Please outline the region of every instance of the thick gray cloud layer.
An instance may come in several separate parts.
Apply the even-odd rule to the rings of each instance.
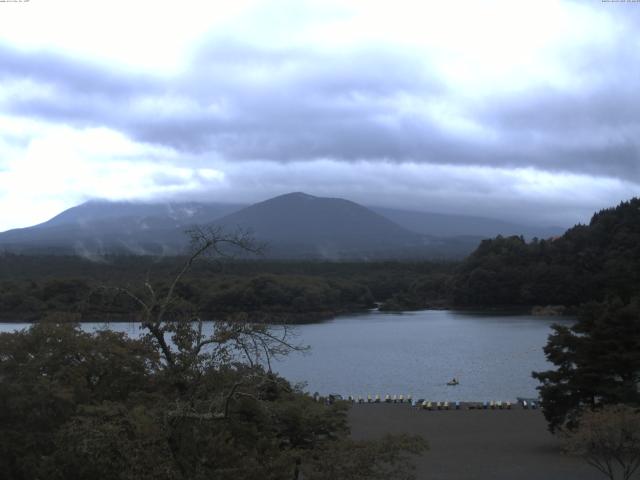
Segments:
[[[237,191],[260,190],[260,179],[247,188],[243,164],[274,187],[265,194],[281,188],[316,186],[315,192],[351,196],[370,204],[382,199],[395,206],[421,186],[407,184],[413,165],[434,166],[433,173],[416,173],[416,178],[435,193],[441,166],[459,169],[446,178],[456,183],[431,202],[444,211],[458,188],[460,209],[472,209],[477,197],[467,195],[466,189],[489,198],[512,169],[626,182],[625,193],[640,185],[640,33],[629,18],[640,15],[638,10],[616,12],[623,34],[611,43],[588,50],[567,51],[565,69],[566,82],[533,82],[521,88],[494,89],[481,95],[468,95],[447,83],[425,50],[400,49],[381,44],[334,50],[289,46],[259,46],[228,36],[212,36],[195,50],[180,73],[162,74],[125,70],[50,51],[27,51],[0,44],[0,81],[14,93],[0,97],[0,110],[6,115],[79,128],[104,126],[136,141],[178,152],[176,165],[198,168],[213,160],[227,164],[226,181],[236,181]],[[331,173],[321,177],[303,165],[322,165],[344,180],[348,166],[365,171],[361,191],[356,178],[350,179],[351,192],[337,192],[331,189]],[[386,185],[376,176],[390,165],[397,165],[406,185]],[[499,214],[502,203],[511,195],[516,206],[520,192],[501,190],[483,212]],[[499,170],[494,180],[476,179],[479,167]],[[175,177],[157,178],[158,185],[174,184]],[[388,182],[401,182],[388,172]],[[578,208],[567,199],[567,208]],[[24,141],[7,137],[4,142]],[[601,189],[611,191],[611,183]]]
[[[92,65],[51,53],[23,53],[4,46],[0,51],[0,74],[4,82],[27,80],[37,89],[47,87],[49,95],[25,95],[5,101],[4,109],[14,114],[80,126],[102,125],[122,131],[136,140],[164,145],[191,153],[214,152],[227,159],[289,161],[328,158],[346,161],[378,159],[388,161],[514,167],[604,175],[640,181],[640,76],[640,50],[628,48],[610,57],[599,51],[579,65],[575,73],[585,78],[584,84],[563,90],[548,88],[502,95],[498,92],[480,105],[461,105],[461,116],[485,129],[487,135],[474,135],[449,129],[428,113],[431,105],[450,101],[453,94],[429,71],[429,63],[415,55],[377,49],[362,50],[330,55],[302,50],[267,50],[218,39],[200,50],[182,75],[161,77],[111,70],[104,66]]]

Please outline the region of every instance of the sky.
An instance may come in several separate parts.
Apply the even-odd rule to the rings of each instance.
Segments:
[[[293,191],[349,199],[367,205],[492,217],[532,224],[568,226],[588,220],[593,212],[640,194],[640,2],[596,0],[572,1],[531,0],[439,1],[267,1],[199,2],[25,0],[0,2],[0,231],[39,223],[70,207],[90,199],[250,203]]]

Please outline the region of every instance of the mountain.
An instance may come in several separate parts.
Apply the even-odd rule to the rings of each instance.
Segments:
[[[536,238],[548,238],[560,235],[567,229],[560,227],[546,227],[518,224],[496,219],[481,217],[403,210],[380,207],[368,207],[373,211],[382,215],[399,225],[409,230],[426,235],[446,237],[465,236],[475,236],[485,238],[490,238],[500,235],[506,236],[521,235],[528,239]]]
[[[256,239],[267,243],[266,254],[273,257],[284,258],[349,259],[394,258],[457,258],[468,254],[479,243],[480,237],[461,237],[445,239],[418,234],[400,226],[387,218],[363,206],[348,200],[337,198],[323,198],[297,192],[279,196],[250,206],[217,220],[216,223],[230,230],[239,228],[250,230]]]
[[[215,203],[146,203],[91,201],[69,209],[42,224],[0,233],[0,250],[24,253],[72,253],[91,256],[109,253],[157,254],[179,254],[186,248],[185,230],[194,225],[221,225],[228,229],[244,228],[252,231],[256,238],[267,243],[266,256],[279,258],[356,259],[379,258],[460,258],[471,252],[482,238],[509,234],[546,238],[559,234],[561,229],[525,226],[488,218],[400,210],[378,207],[368,208],[345,199],[317,197],[298,192],[283,195],[249,206]]]
[[[97,201],[90,201],[66,210],[48,221],[36,226],[41,227],[48,227],[73,224],[86,225],[101,221],[117,219],[127,219],[131,222],[137,222],[141,224],[147,221],[160,221],[177,226],[196,223],[208,223],[243,207],[239,205],[187,202],[181,203],[144,203]]]
[[[247,207],[220,219],[216,223],[230,229],[238,228],[249,229],[257,239],[268,242],[268,250],[283,254],[287,252],[306,255],[330,258],[348,252],[359,251],[364,254],[385,249],[400,249],[423,244],[422,236],[401,227],[384,217],[356,203],[343,199],[317,197],[298,192],[283,195]]]
[[[184,249],[185,237],[184,230],[195,224],[207,224],[241,207],[236,205],[224,204],[180,203],[140,203],[97,201],[91,201],[64,211],[46,222],[30,227],[11,230],[0,234],[0,248],[8,251],[26,253],[74,253],[86,255],[97,255],[107,253],[125,253],[144,254],[179,253]]]
[[[0,250],[25,253],[74,253],[90,256],[114,253],[153,254],[175,254],[183,252],[187,245],[184,231],[195,224],[221,226],[230,231],[240,228],[250,230],[257,241],[267,243],[266,256],[276,258],[354,259],[387,258],[459,258],[471,252],[480,241],[480,237],[466,236],[447,238],[424,235],[409,230],[359,204],[339,198],[322,198],[300,193],[290,193],[243,208],[237,205],[190,203],[153,204],[97,201],[89,202],[67,210],[48,221],[32,227],[8,231],[0,234]]]

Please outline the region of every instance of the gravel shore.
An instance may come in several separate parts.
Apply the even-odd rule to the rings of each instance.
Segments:
[[[475,410],[425,411],[406,405],[384,404],[355,404],[349,414],[353,438],[358,439],[368,439],[377,438],[387,433],[404,433],[421,435],[429,442],[430,450],[416,460],[418,479],[441,480],[459,479],[464,480],[603,480],[603,476],[581,459],[565,455],[561,452],[560,441],[549,433],[542,413],[538,410],[525,410],[519,407],[509,410]]]

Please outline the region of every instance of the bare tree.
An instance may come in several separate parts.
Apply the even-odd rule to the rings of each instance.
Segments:
[[[609,405],[597,410],[588,410],[580,417],[579,426],[566,435],[566,447],[569,452],[580,455],[592,466],[598,470],[611,480],[621,479],[629,480],[640,466],[640,412],[635,408],[624,405]]]
[[[251,366],[263,364],[270,373],[272,357],[306,349],[291,342],[292,332],[285,324],[277,327],[261,322],[253,321],[243,314],[236,315],[232,318],[219,319],[211,325],[211,331],[205,332],[204,325],[199,313],[181,305],[177,288],[197,260],[204,257],[210,257],[217,261],[235,256],[239,253],[260,254],[263,247],[255,242],[248,232],[240,230],[229,234],[219,227],[196,227],[187,232],[191,241],[191,252],[167,287],[161,291],[154,287],[149,278],[145,279],[143,293],[134,293],[133,289],[118,287],[117,291],[130,297],[140,308],[141,328],[147,332],[147,338],[153,343],[160,353],[166,368],[178,372],[193,372],[203,365],[227,364],[237,359]]]

